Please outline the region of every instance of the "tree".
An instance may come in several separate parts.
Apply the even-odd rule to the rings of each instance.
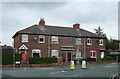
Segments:
[[[94,29],[96,34],[104,36],[106,36],[106,35],[101,27],[96,28],[98,29]]]

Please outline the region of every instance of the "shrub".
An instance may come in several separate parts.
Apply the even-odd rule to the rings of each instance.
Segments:
[[[43,64],[56,63],[57,62],[57,58],[53,57],[48,57],[44,58],[34,57],[35,58],[30,57],[29,60],[29,64]]]
[[[13,53],[8,53],[4,52],[3,54],[2,52],[2,65],[13,64]]]
[[[107,61],[116,60],[116,57],[108,56],[103,57],[105,58],[98,58],[97,61]]]
[[[21,61],[22,59],[22,54],[15,54],[15,61]]]

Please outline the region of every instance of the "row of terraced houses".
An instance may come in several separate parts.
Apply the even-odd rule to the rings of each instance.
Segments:
[[[85,30],[80,27],[80,24],[74,24],[73,27],[64,27],[60,26],[46,25],[45,22],[44,18],[41,18],[39,22],[39,24],[36,24],[22,30],[16,32],[14,36],[13,35],[14,41],[14,46],[17,50],[18,53],[22,53],[22,63],[26,63],[27,62],[29,57],[57,57],[59,63],[60,62],[68,62],[71,60],[75,60],[82,59],[87,57],[94,58],[103,58],[105,54],[106,38],[106,37],[99,35],[96,34],[89,31]]]

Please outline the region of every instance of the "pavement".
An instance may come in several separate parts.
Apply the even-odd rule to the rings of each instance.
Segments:
[[[117,77],[118,77],[119,73],[119,64],[117,63],[108,63],[106,64],[91,64],[87,65],[87,69],[84,69],[80,68],[82,67],[81,65],[77,65],[75,66],[75,70],[70,70],[69,66],[60,66],[44,67],[30,67],[14,68],[5,68],[1,69],[2,71],[2,77],[5,78],[10,79],[8,78],[13,78],[18,77],[16,78],[20,77],[18,78],[22,77],[20,78],[27,77],[37,78],[40,77],[50,77],[48,78],[52,77],[50,78],[55,77],[64,77],[62,78],[66,77],[71,78],[75,77],[73,78],[80,77],[78,78],[87,77],[85,78],[90,77],[95,77],[104,79],[103,78],[103,77],[109,79],[113,79]]]

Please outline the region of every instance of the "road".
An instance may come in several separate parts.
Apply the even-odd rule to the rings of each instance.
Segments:
[[[118,65],[119,67],[118,63],[111,63],[107,64],[91,64],[87,66],[87,69],[81,69],[81,65],[76,65],[75,70],[71,70],[70,71],[69,66],[63,66],[47,67],[40,67],[34,68],[36,67],[32,68],[6,68],[8,69],[4,68],[2,70],[2,76],[5,77],[108,77],[108,78],[114,74],[118,73],[119,72],[118,69]]]

